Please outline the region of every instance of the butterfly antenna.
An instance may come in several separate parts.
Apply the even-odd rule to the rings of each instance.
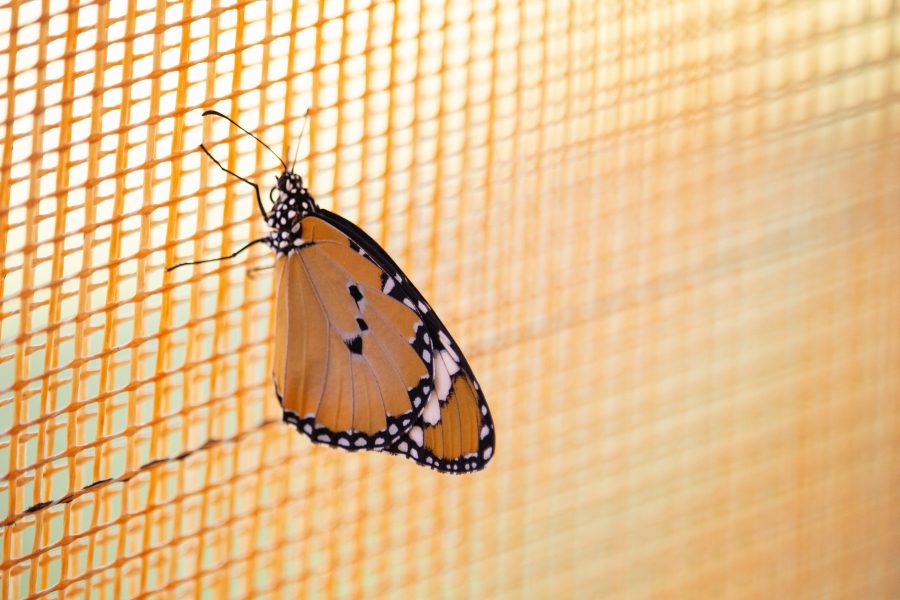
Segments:
[[[238,128],[249,135],[264,147],[277,158],[287,172],[287,165],[279,155],[255,135],[241,126],[233,120],[220,112],[213,110],[207,110],[202,113],[202,116],[213,115],[218,116],[225,119]]]
[[[303,136],[305,132],[307,126],[309,114],[309,108],[305,111],[303,126],[300,135],[298,139],[298,144],[295,153],[293,161],[291,167],[291,172],[293,172],[294,167],[296,164],[297,157]]]

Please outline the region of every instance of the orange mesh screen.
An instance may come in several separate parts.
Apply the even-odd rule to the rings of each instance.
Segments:
[[[890,0],[766,2],[540,0],[419,2],[95,2],[8,0],[0,5],[0,298],[0,566],[3,597],[549,597],[900,597],[900,13]],[[165,265],[228,254],[264,230],[249,186],[225,175],[196,149],[201,141],[227,166],[269,188],[279,163],[248,136],[200,113],[210,107],[230,115],[287,157],[294,154],[305,108],[312,108],[297,167],[320,204],[356,221],[382,243],[425,293],[466,351],[491,404],[497,429],[497,456],[483,474],[442,476],[396,457],[318,448],[281,423],[270,375],[274,288],[270,274],[246,275],[272,258],[259,246],[234,260],[165,272]]]

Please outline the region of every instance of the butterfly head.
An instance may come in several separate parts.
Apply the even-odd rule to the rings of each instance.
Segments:
[[[274,224],[270,222],[271,227],[279,227],[280,223],[280,217],[285,217],[289,225],[308,215],[316,212],[318,208],[308,191],[303,185],[303,181],[300,175],[287,171],[278,177],[276,186],[270,191],[270,198],[274,204],[271,216],[279,215],[279,217]]]

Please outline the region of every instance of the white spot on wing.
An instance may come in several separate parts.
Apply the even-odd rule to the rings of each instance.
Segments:
[[[441,402],[445,402],[449,394],[452,383],[451,377],[459,371],[459,367],[450,354],[446,350],[442,350],[437,353],[436,359],[433,363],[434,381],[437,394]]]
[[[440,405],[438,397],[436,393],[432,392],[429,397],[422,414],[422,418],[428,425],[434,425],[440,422]]]
[[[490,447],[485,450],[483,454],[484,458],[485,461],[489,460],[492,455],[493,449],[494,448]]]
[[[409,432],[409,437],[416,445],[421,446],[424,444],[424,433],[421,427],[417,426],[413,426]]]
[[[439,330],[438,335],[441,343],[452,358],[453,362],[458,363],[459,361],[459,357],[455,351],[453,350],[451,341],[447,335],[443,330]]]
[[[386,295],[387,294],[393,289],[394,285],[394,281],[392,278],[388,278],[385,283],[384,286],[383,291]]]
[[[487,425],[483,425],[483,426],[480,433],[480,438],[483,439],[487,437],[489,433],[489,429]]]

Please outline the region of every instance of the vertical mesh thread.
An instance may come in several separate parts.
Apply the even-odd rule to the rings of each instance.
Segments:
[[[0,587],[4,597],[501,597],[897,597],[900,593],[900,173],[900,13],[890,0],[759,2],[541,0],[470,2],[85,2],[44,0],[0,3],[0,515]],[[227,254],[263,231],[250,186],[223,174],[196,149],[202,141],[225,166],[269,188],[280,165],[260,144],[200,112],[212,107],[229,115],[291,158],[307,107],[312,112],[296,166],[321,204],[355,221],[382,242],[432,302],[467,353],[492,405],[498,436],[497,458],[484,473],[465,477],[442,476],[395,457],[316,448],[281,423],[269,376],[273,286],[270,275],[246,276],[273,259],[258,247],[235,260],[165,273],[165,265]]]

